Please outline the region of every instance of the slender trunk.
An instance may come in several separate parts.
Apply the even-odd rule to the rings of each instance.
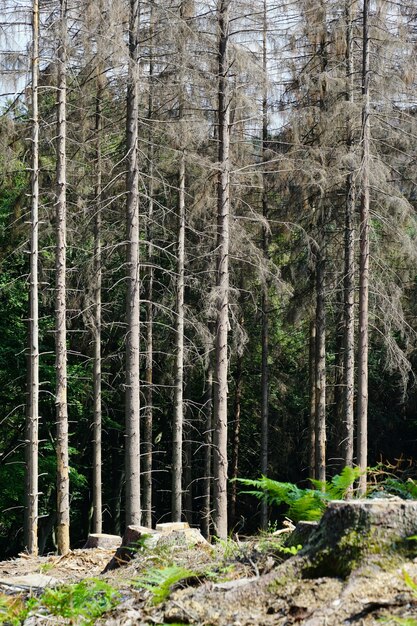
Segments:
[[[29,554],[38,555],[38,454],[39,438],[38,434],[39,426],[39,323],[38,300],[38,234],[39,218],[38,214],[39,202],[39,126],[38,103],[39,51],[39,0],[33,0],[32,33],[32,137],[31,210],[30,285],[30,340],[29,353],[30,367],[29,394],[27,418],[27,493],[26,534],[25,541]]]
[[[154,204],[154,152],[152,119],[153,115],[153,77],[154,71],[153,48],[154,20],[154,10],[153,3],[151,3],[150,28],[149,92],[148,105],[148,122],[149,126],[148,143],[149,182],[148,191],[149,195],[148,202],[148,225],[147,230],[148,252],[148,265],[147,298],[146,359],[145,372],[146,384],[145,390],[146,406],[144,412],[142,477],[143,487],[143,522],[146,527],[152,527],[152,453],[153,421],[153,294],[154,269],[153,264],[153,245],[152,238],[153,229],[152,225]]]
[[[242,375],[242,356],[238,354],[237,359],[235,377],[234,417],[233,421],[230,478],[235,479],[238,478],[239,458],[240,437],[241,423],[241,411],[242,389],[243,384]],[[231,483],[229,509],[230,524],[232,528],[236,523],[237,488],[237,482],[234,480]]]
[[[69,550],[69,473],[68,428],[67,380],[66,283],[66,128],[66,66],[67,62],[66,39],[67,35],[66,28],[66,0],[61,0],[60,7],[60,38],[58,52],[58,112],[57,135],[57,177],[56,224],[56,338],[56,395],[57,441],[56,445],[57,457],[57,541],[59,554],[66,554]]]
[[[93,411],[94,415],[93,444],[93,533],[102,533],[102,383],[101,360],[101,319],[102,257],[101,228],[102,175],[101,135],[102,131],[102,79],[101,75],[102,67],[97,65],[97,84],[95,117],[96,151],[95,157],[96,165],[95,205],[94,224],[94,261],[93,265],[94,279],[94,306],[93,343],[94,347],[93,366]]]
[[[317,252],[316,277],[316,295],[317,299],[316,312],[316,418],[315,431],[316,453],[315,463],[316,469],[316,478],[321,481],[325,481],[326,477],[326,322],[325,299],[325,261],[322,249]]]
[[[185,152],[181,149],[179,169],[178,227],[177,258],[177,279],[176,328],[176,359],[175,392],[173,429],[172,487],[172,521],[181,521],[182,509],[183,437],[184,405],[183,401],[184,365],[184,281],[185,275],[184,271],[185,255]]]
[[[139,71],[139,0],[130,0],[129,39],[129,58],[127,100],[127,150],[128,160],[127,183],[127,264],[129,273],[128,278],[127,301],[126,374],[126,524],[141,524],[140,483],[140,308],[139,209],[139,168],[138,161]]]
[[[370,186],[369,180],[370,158],[370,97],[369,92],[370,70],[369,39],[369,0],[363,0],[363,52],[362,85],[363,108],[362,119],[362,187],[360,211],[360,229],[359,286],[359,338],[358,361],[358,465],[363,472],[359,481],[359,494],[364,495],[366,491],[367,443],[368,382],[368,311],[369,289],[369,226]]]
[[[309,443],[308,447],[309,461],[309,477],[315,479],[316,475],[315,459],[316,457],[316,432],[315,428],[316,422],[316,343],[316,321],[312,320],[310,323],[309,359],[309,376],[310,398],[309,429]]]
[[[354,177],[354,173],[350,172],[347,177],[346,186],[346,203],[344,241],[344,255],[345,259],[344,274],[344,354],[343,399],[343,414],[344,430],[343,434],[344,450],[343,456],[345,466],[353,467],[354,415],[354,307],[355,285],[355,213],[356,193]],[[354,95],[353,34],[352,4],[349,0],[346,4],[346,70],[347,88],[346,99],[350,108],[352,107]],[[351,152],[353,142],[352,113],[350,109],[348,113],[347,148]]]
[[[269,369],[268,365],[269,347],[269,306],[268,279],[263,288],[262,301],[262,335],[261,339],[262,347],[261,382],[261,471],[264,476],[268,474],[269,416]],[[268,100],[267,77],[268,73],[267,62],[267,2],[264,0],[263,7],[263,75],[264,79],[262,109],[262,142],[263,162],[266,163],[268,159]],[[262,177],[262,206],[263,218],[267,221],[269,212],[267,182],[267,174],[264,170]],[[261,528],[266,530],[268,523],[268,505],[266,501],[261,502]],[[263,246],[265,258],[269,259],[269,234],[267,226],[263,226]]]
[[[220,0],[218,12],[219,43],[218,54],[219,71],[218,96],[219,155],[218,206],[217,241],[217,289],[218,293],[216,327],[214,395],[214,516],[213,521],[216,535],[222,539],[226,539],[228,530],[227,515],[227,450],[228,344],[229,257],[230,183],[230,130],[229,126],[230,110],[228,83],[229,57],[228,53],[230,0]]]
[[[184,468],[183,472],[184,476],[183,509],[186,521],[191,525],[193,524],[193,503],[194,499],[193,494],[193,456],[192,433],[192,427],[191,423],[188,419],[184,424]]]
[[[212,417],[213,407],[213,370],[210,363],[207,373],[207,390],[205,402],[205,426],[204,439],[205,449],[204,472],[203,502],[202,511],[201,526],[203,535],[206,539],[210,539],[211,503],[212,464],[212,431],[213,421]]]

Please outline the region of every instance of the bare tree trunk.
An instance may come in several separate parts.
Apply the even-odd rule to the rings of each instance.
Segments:
[[[39,54],[39,0],[33,0],[32,14],[32,74],[31,78],[32,98],[32,126],[31,217],[30,278],[30,339],[29,354],[30,366],[29,393],[27,417],[27,437],[28,443],[26,452],[27,460],[27,493],[26,532],[25,543],[30,554],[38,555],[38,512],[39,490],[38,486],[39,408],[39,346],[38,273],[39,181],[39,125],[38,102]]]
[[[364,495],[366,491],[367,441],[368,383],[368,312],[369,290],[369,216],[370,194],[369,172],[370,164],[370,100],[369,91],[370,69],[369,42],[369,0],[363,0],[363,51],[362,84],[363,109],[362,118],[362,187],[360,213],[360,234],[359,283],[359,331],[358,364],[358,465],[363,472],[359,480],[359,494]]]
[[[130,0],[129,37],[129,58],[127,100],[127,150],[128,160],[127,183],[127,263],[128,269],[127,314],[126,361],[126,525],[141,524],[140,481],[140,319],[140,296],[139,219],[139,172],[138,155],[139,77],[139,0]]]
[[[148,138],[149,185],[147,238],[148,244],[148,270],[147,293],[146,366],[146,384],[145,391],[146,405],[144,413],[142,478],[143,488],[143,522],[145,526],[152,528],[152,459],[153,437],[153,317],[154,313],[153,306],[153,283],[154,279],[153,254],[153,229],[152,225],[154,204],[154,159],[153,126],[152,122],[153,114],[153,78],[154,70],[153,47],[154,23],[154,6],[151,2],[150,13],[150,42],[148,118],[149,129]]]
[[[96,163],[95,207],[94,222],[94,261],[93,265],[94,281],[94,305],[93,342],[94,346],[93,367],[93,408],[94,418],[93,441],[93,533],[102,533],[102,382],[101,359],[101,346],[102,308],[101,299],[102,277],[101,211],[102,195],[102,158],[101,145],[102,123],[102,69],[100,63],[97,67],[97,84],[95,117],[96,151],[95,157]]]
[[[310,399],[309,428],[308,458],[309,460],[309,477],[315,479],[316,475],[315,461],[316,455],[316,434],[315,430],[316,418],[316,339],[316,321],[312,320],[310,323],[309,358],[309,377]]]
[[[172,521],[181,521],[182,509],[183,433],[184,411],[183,395],[184,369],[184,281],[185,275],[184,271],[185,255],[185,152],[181,149],[179,169],[178,227],[177,258],[177,289],[176,318],[176,358],[175,391],[173,430],[172,486]]]
[[[69,473],[68,428],[67,380],[66,283],[66,189],[67,185],[66,174],[66,106],[67,34],[67,11],[66,0],[60,0],[60,36],[58,52],[58,112],[57,135],[57,189],[56,212],[56,312],[56,394],[57,440],[56,446],[57,456],[57,541],[59,554],[66,554],[69,550]]]
[[[212,462],[212,431],[213,421],[212,417],[213,405],[213,370],[210,363],[207,372],[207,390],[205,404],[205,417],[206,415],[204,436],[205,450],[204,475],[203,500],[201,526],[203,535],[206,539],[210,539],[211,505]]]
[[[353,171],[347,175],[344,245],[345,250],[344,285],[344,369],[343,392],[343,412],[344,430],[343,434],[344,450],[344,462],[346,466],[352,467],[353,463],[354,419],[354,306],[355,284],[355,213],[356,191]],[[345,7],[346,15],[346,82],[347,89],[346,100],[352,108],[354,95],[353,34],[353,26],[352,3],[348,0]],[[352,130],[352,111],[348,112],[348,130],[347,149],[351,151],[353,141]]]
[[[218,81],[219,158],[217,245],[217,288],[218,294],[216,328],[214,389],[214,513],[213,520],[216,536],[226,540],[228,531],[227,512],[227,411],[228,389],[227,379],[228,375],[228,330],[229,268],[230,173],[230,130],[229,126],[230,110],[228,83],[229,59],[228,53],[230,0],[220,0],[218,11],[219,45],[218,52],[219,72]]]
[[[316,308],[316,411],[315,438],[316,450],[315,465],[316,469],[315,472],[317,480],[324,481],[326,478],[326,322],[325,299],[325,261],[322,248],[317,252],[316,275],[316,295],[317,299]]]
[[[268,475],[269,419],[269,368],[268,364],[269,350],[269,306],[268,279],[263,288],[262,301],[262,335],[261,339],[262,347],[261,382],[261,474]],[[263,162],[266,163],[268,159],[268,98],[267,77],[268,73],[267,60],[267,2],[264,0],[263,7],[263,75],[264,79],[262,109],[262,142]],[[267,182],[267,174],[264,170],[262,178],[262,206],[263,218],[267,221],[269,212]],[[268,505],[267,501],[261,501],[261,528],[266,530],[268,523]],[[267,226],[263,226],[263,246],[265,258],[269,259],[269,234]]]
[[[234,415],[232,432],[231,453],[231,460],[230,479],[238,479],[239,459],[240,435],[241,425],[241,411],[242,389],[243,384],[242,375],[242,357],[239,353],[237,357],[235,377]],[[231,483],[230,491],[229,512],[230,524],[232,528],[236,523],[237,489],[237,482],[234,480]]]

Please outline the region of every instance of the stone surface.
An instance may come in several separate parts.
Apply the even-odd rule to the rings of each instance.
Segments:
[[[86,543],[82,549],[92,549],[97,548],[108,549],[112,549],[116,550],[120,546],[122,542],[122,538],[120,536],[100,533],[92,533],[88,535]]]

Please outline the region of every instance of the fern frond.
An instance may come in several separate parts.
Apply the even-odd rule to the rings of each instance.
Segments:
[[[135,586],[141,587],[150,591],[152,595],[152,603],[156,605],[166,600],[170,593],[172,586],[188,578],[195,577],[196,573],[179,566],[173,566],[160,569],[154,568],[150,570],[144,575],[134,581]]]

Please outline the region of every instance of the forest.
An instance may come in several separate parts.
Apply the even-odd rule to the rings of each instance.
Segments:
[[[329,480],[346,468],[359,467],[354,492],[360,497],[386,477],[413,482],[416,472],[417,271],[416,160],[417,9],[415,3],[384,0],[69,0],[0,0],[0,559],[25,551],[35,555],[81,547],[90,532],[121,535],[127,525],[185,521],[200,528],[204,536],[225,539],[232,532],[254,533],[274,524],[280,510],[253,498],[236,479],[269,478],[310,487],[309,479]]]

